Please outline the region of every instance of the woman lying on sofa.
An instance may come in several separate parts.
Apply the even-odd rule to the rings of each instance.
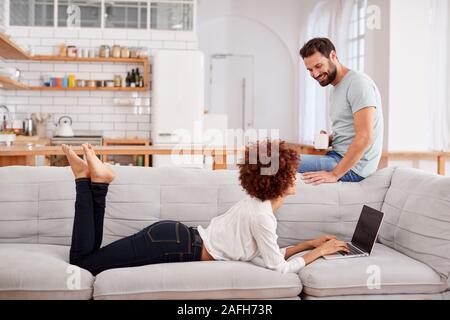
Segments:
[[[236,204],[224,214],[213,219],[207,228],[194,228],[175,221],[160,221],[149,226],[135,234],[119,240],[101,248],[106,200],[109,185],[115,178],[114,171],[98,159],[91,145],[87,144],[83,145],[85,160],[81,159],[68,145],[62,145],[75,177],[76,191],[75,214],[70,255],[70,263],[90,271],[94,275],[108,269],[140,266],[163,263],[202,261],[247,261],[283,273],[295,273],[318,258],[341,251],[348,251],[346,244],[331,236],[326,236],[285,249],[280,249],[277,243],[277,222],[274,214],[288,196],[296,193],[296,176],[299,163],[299,155],[293,150],[288,148],[284,142],[274,142],[266,141],[246,147],[245,160],[240,166],[240,182],[248,196]],[[253,154],[259,154],[260,150],[268,151],[264,156],[269,157],[278,164],[278,170],[269,175],[261,173],[271,168],[273,163],[263,164],[259,156],[254,159]],[[274,143],[278,144],[279,157],[270,155]],[[312,250],[301,257],[288,258],[307,250]]]

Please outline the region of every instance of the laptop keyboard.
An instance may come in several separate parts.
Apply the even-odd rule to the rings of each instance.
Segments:
[[[364,254],[359,250],[358,250],[352,246],[353,245],[348,244],[348,250],[350,251],[349,253],[341,251],[340,254],[345,255],[359,255]]]

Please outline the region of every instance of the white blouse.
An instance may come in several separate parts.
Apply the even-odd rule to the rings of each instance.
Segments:
[[[280,249],[277,242],[279,236],[276,234],[277,226],[277,221],[274,215],[270,201],[263,201],[249,196],[236,204],[224,214],[213,219],[208,227],[205,229],[200,226],[197,228],[207,250],[214,259],[218,261],[238,261],[251,262],[269,269],[283,273],[298,273],[305,265],[305,260],[301,257],[296,257],[287,261],[285,259],[286,249]]]

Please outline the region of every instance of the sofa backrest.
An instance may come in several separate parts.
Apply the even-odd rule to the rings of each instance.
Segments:
[[[201,225],[206,227],[212,218],[225,212],[245,195],[238,182],[238,171],[217,171],[162,168],[113,167],[118,174],[116,181],[109,188],[105,218],[103,245],[134,233],[158,220],[177,220],[193,226]],[[75,186],[70,168],[42,167],[0,167],[0,242],[53,244],[70,245],[74,212]],[[390,183],[393,169],[386,169],[358,184],[332,184],[315,187],[306,185],[299,180],[297,196],[291,196],[277,214],[280,245],[287,246],[328,233],[347,239],[351,237],[363,205],[367,204],[380,210]]]
[[[426,263],[442,275],[448,278],[450,274],[450,179],[416,170],[404,168],[398,168],[395,172],[382,209],[385,214],[383,226],[380,232],[380,241],[384,244],[393,248],[415,259]]]

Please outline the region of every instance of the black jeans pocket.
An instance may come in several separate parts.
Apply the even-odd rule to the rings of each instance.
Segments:
[[[156,243],[174,243],[180,244],[180,223],[171,221],[162,221],[154,224],[149,227],[147,231],[147,235],[151,242]]]

